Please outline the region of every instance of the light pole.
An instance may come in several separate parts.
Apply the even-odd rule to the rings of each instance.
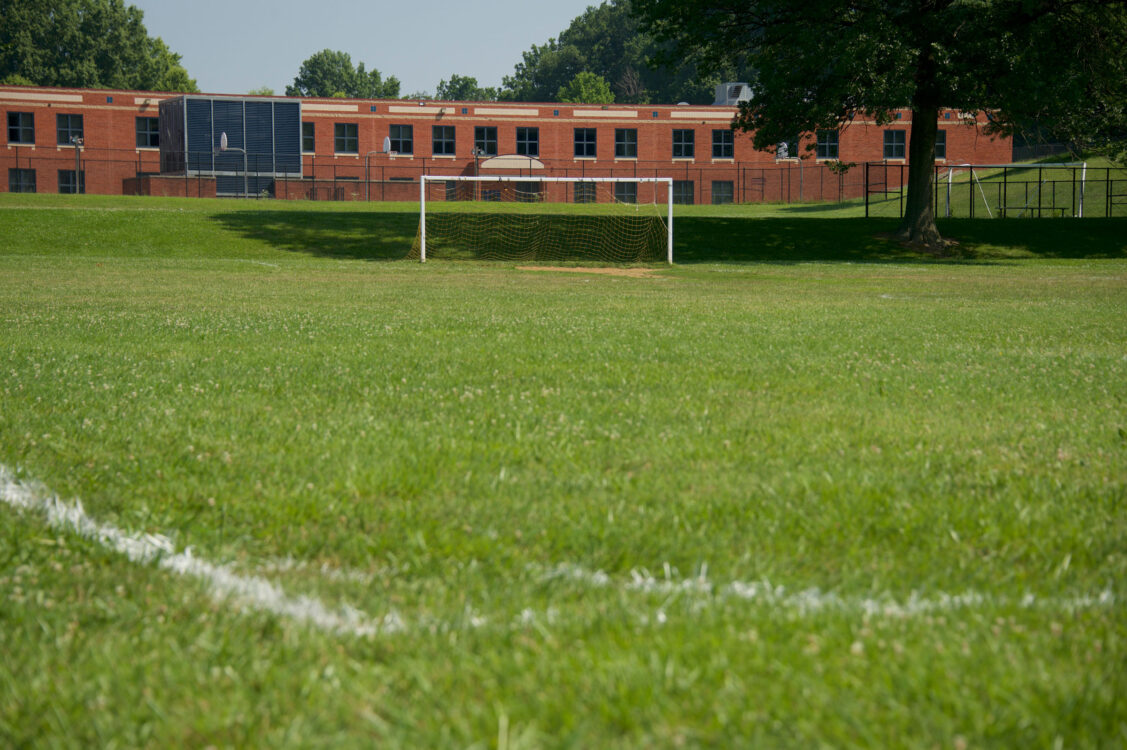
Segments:
[[[474,175],[475,178],[480,176],[479,167],[479,159],[484,153],[482,149],[475,146],[472,151],[475,166]],[[477,201],[480,199],[480,185],[476,180],[474,183],[474,200]]]
[[[75,147],[75,194],[81,193],[82,183],[80,165],[80,157],[83,144],[83,138],[79,136],[70,136],[70,143]]]
[[[369,159],[372,154],[386,154],[390,152],[390,137],[386,135],[383,144],[382,150],[373,150],[366,153],[365,158],[365,171],[366,193],[366,201],[370,201],[370,184],[369,163]]]

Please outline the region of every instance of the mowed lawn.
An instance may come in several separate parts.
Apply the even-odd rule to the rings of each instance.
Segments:
[[[1122,220],[964,221],[940,225],[959,242],[954,259],[933,259],[884,240],[894,223],[837,216],[837,207],[699,207],[679,212],[675,264],[636,278],[601,273],[522,270],[509,263],[405,262],[418,218],[410,205],[337,205],[0,195],[0,566],[0,746],[543,747],[1089,747],[1127,744],[1127,223]],[[186,554],[270,595],[221,587],[219,575],[181,575],[159,559],[136,563],[114,547],[112,533],[168,538],[167,558]],[[54,496],[85,513],[87,534],[15,499]]]

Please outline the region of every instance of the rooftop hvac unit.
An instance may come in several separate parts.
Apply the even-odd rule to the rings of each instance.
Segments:
[[[191,96],[180,96],[161,101],[159,111],[161,173],[170,174],[204,175],[216,177],[218,195],[256,194],[269,188],[276,178],[285,177],[298,180],[302,175],[301,144],[301,101],[280,99]],[[225,133],[229,141],[228,150],[219,150],[221,136]]]
[[[730,82],[716,85],[714,106],[735,106],[744,101],[750,101],[752,97],[749,85],[745,82]]]

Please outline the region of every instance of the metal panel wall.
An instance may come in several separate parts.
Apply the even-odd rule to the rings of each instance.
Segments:
[[[262,99],[222,98],[183,96],[161,102],[162,172],[183,172],[186,167],[189,174],[216,175],[218,194],[245,194],[255,195],[272,191],[275,177],[300,178],[302,173],[301,150],[301,102]],[[228,151],[216,153],[223,132],[227,137]]]

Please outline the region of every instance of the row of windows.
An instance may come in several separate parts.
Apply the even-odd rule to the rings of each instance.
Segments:
[[[36,169],[29,169],[9,168],[8,173],[8,187],[10,193],[37,193]],[[77,180],[75,170],[71,170],[58,170],[57,175],[58,192],[66,194],[86,193],[84,170],[77,173]]]
[[[734,181],[728,180],[711,181],[711,203],[716,204],[731,204],[734,199]],[[673,180],[673,203],[690,205],[695,203],[695,183],[691,180]],[[589,182],[574,183],[572,199],[575,203],[592,203],[597,201],[596,184]],[[617,182],[614,186],[615,201],[623,203],[637,203],[638,182]],[[541,200],[540,191],[543,185],[533,182],[518,182],[515,187],[518,201],[535,202]],[[448,181],[445,186],[446,200],[455,201],[463,199],[466,195],[460,191],[459,184],[453,181]],[[479,196],[484,201],[501,200],[501,191],[492,189],[483,189]]]
[[[334,123],[334,153],[359,154],[358,123]],[[437,155],[456,155],[456,127],[447,125],[434,125],[431,129],[431,153]],[[400,154],[409,155],[414,153],[414,125],[389,125],[390,151]],[[474,154],[482,156],[496,156],[498,152],[498,129],[494,126],[476,126],[474,130]],[[597,130],[593,128],[575,128],[573,138],[574,156],[578,158],[595,158],[597,154]],[[638,158],[638,129],[615,129],[614,153],[616,158]],[[539,157],[539,127],[517,127],[516,132],[516,154]],[[672,158],[695,158],[695,131],[686,129],[673,130]],[[734,158],[734,136],[731,130],[712,130],[712,158]],[[316,152],[316,122],[302,122],[302,151],[309,153]]]
[[[8,112],[8,142],[14,144],[35,144],[34,113]],[[83,116],[75,114],[56,114],[57,144],[68,145],[83,137]],[[350,154],[359,153],[358,123],[335,123],[334,128],[334,152]],[[136,117],[136,147],[159,148],[159,119],[154,117]],[[432,154],[437,155],[456,155],[455,126],[432,125]],[[638,137],[636,128],[615,129],[614,153],[616,158],[638,158]],[[593,128],[574,128],[574,157],[579,158],[595,158],[597,154],[597,130]],[[891,129],[883,132],[883,159],[906,159],[906,129]],[[498,154],[497,126],[479,126],[474,128],[474,147],[476,155],[493,156]],[[695,130],[675,129],[672,134],[672,159],[695,159]],[[389,132],[392,151],[401,154],[414,154],[413,125],[390,125]],[[517,127],[516,132],[516,152],[521,155],[539,157],[539,127]],[[839,159],[839,135],[837,131],[817,131],[815,153],[818,159]],[[730,129],[712,130],[712,159],[734,158],[734,135]],[[315,122],[302,122],[302,151],[315,152]],[[934,159],[946,159],[946,129],[937,131]],[[798,138],[780,145],[778,155],[782,158],[798,155]]]
[[[8,134],[8,143],[31,145],[35,144],[35,134],[34,113],[26,112],[8,112],[7,120]],[[84,123],[82,114],[56,114],[56,143],[60,145],[69,145],[76,141],[84,138]],[[136,147],[141,148],[159,148],[159,119],[155,117],[136,117]]]

